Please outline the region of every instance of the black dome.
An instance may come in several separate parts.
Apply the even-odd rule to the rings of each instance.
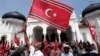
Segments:
[[[26,22],[26,17],[22,14],[16,11],[12,11],[14,12],[9,12],[5,13],[2,17],[2,19],[13,18],[19,19],[20,20],[24,20],[22,21]]]
[[[83,10],[82,14],[82,18],[83,17],[87,14],[96,10],[100,10],[100,3],[93,3],[95,4],[91,4]]]

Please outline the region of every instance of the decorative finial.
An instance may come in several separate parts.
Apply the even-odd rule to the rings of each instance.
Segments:
[[[18,9],[14,10],[18,12]]]
[[[90,4],[92,4],[92,0],[90,0]]]

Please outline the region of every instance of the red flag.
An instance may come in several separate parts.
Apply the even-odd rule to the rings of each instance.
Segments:
[[[89,28],[89,29],[91,33],[93,40],[96,41],[96,36],[97,38],[96,32],[93,26],[88,22],[87,21]]]
[[[8,56],[9,50],[10,49],[9,42],[8,42],[4,50],[5,54],[5,56]]]
[[[54,48],[54,52],[55,50],[54,56],[58,56],[58,49],[59,51],[58,43],[57,39],[55,39]]]
[[[18,37],[17,37],[15,33],[14,38],[14,42],[19,46],[20,45],[20,41]]]
[[[45,46],[43,50],[43,51],[45,54],[49,54],[49,46],[47,41],[45,37],[43,41],[43,42]]]
[[[31,8],[29,15],[29,17],[31,17],[39,20],[48,24],[61,30],[66,31],[67,27],[68,27],[70,18],[73,8],[72,8],[67,5],[65,5],[56,1],[52,0],[34,0],[34,1]]]
[[[6,46],[6,50],[9,50],[10,46],[9,45],[9,41]]]
[[[57,51],[59,50],[58,43],[57,39],[56,38],[54,45],[54,50]]]
[[[10,47],[8,42],[5,47],[6,48],[2,48],[2,44],[0,44],[0,56],[4,56],[2,55],[7,56],[8,56],[9,49]]]

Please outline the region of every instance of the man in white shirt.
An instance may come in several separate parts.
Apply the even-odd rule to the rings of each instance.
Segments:
[[[39,50],[35,51],[33,46],[30,46],[30,56],[44,56],[42,52]]]
[[[64,45],[64,52],[60,54],[62,55],[60,56],[73,56],[73,54],[69,51],[70,49],[69,45]]]
[[[42,43],[38,43],[34,42],[37,44],[33,46],[32,44],[29,48],[30,52],[30,56],[44,56],[40,49],[41,45],[40,47],[38,46]]]
[[[41,50],[40,51],[42,44],[42,40],[38,40],[40,39],[38,37],[33,39],[32,45],[28,42],[30,42],[27,36],[26,29],[26,24],[23,28],[23,30],[18,33],[23,32],[24,33],[24,37],[26,44],[27,45],[30,52],[29,56],[44,56]]]

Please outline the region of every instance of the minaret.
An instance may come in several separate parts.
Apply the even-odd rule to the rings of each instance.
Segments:
[[[73,35],[73,39],[74,41],[78,41],[79,43],[80,40],[83,41],[83,38],[80,32],[79,28],[78,17],[77,19],[76,14],[74,10],[73,13],[71,16],[70,24],[72,28]]]

